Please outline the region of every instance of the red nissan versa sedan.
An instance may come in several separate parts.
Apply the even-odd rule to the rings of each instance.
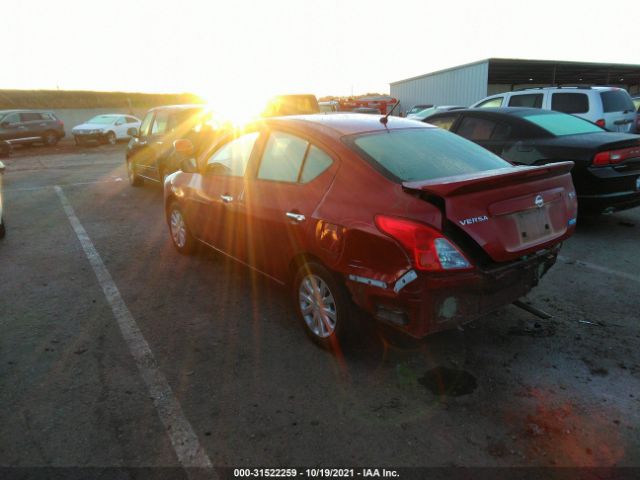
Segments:
[[[572,162],[530,167],[516,167],[475,144],[449,132],[409,120],[368,115],[340,114],[267,118],[248,127],[240,134],[228,136],[199,158],[182,161],[182,170],[169,177],[165,184],[166,215],[175,249],[186,254],[200,241],[284,285],[290,284],[299,316],[310,337],[323,347],[336,347],[336,340],[348,326],[351,300],[379,320],[418,337],[466,322],[512,302],[528,292],[554,263],[562,241],[573,233],[578,209],[570,173]]]

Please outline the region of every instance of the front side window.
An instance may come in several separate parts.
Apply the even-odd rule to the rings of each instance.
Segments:
[[[510,131],[509,125],[491,120],[469,116],[466,116],[463,120],[456,133],[465,138],[476,141],[489,140],[503,140],[509,135]]]
[[[510,98],[509,103],[509,107],[519,107],[542,108],[543,94],[539,93],[540,94],[524,94],[514,95]]]
[[[7,115],[3,118],[2,122],[4,123],[13,124],[20,123],[20,114],[16,113],[15,113]]]
[[[254,133],[246,134],[236,139],[231,141],[218,150],[207,160],[206,169],[207,173],[226,176],[244,176],[254,145],[259,135],[259,131]]]
[[[148,135],[149,133],[151,122],[153,118],[153,113],[149,111],[145,117],[140,127],[140,135],[144,137]]]
[[[486,100],[477,105],[475,108],[497,108],[502,106],[503,101],[504,97],[500,96],[501,97],[497,97]]]
[[[552,96],[552,102],[551,109],[556,111],[571,114],[585,113],[589,111],[589,103],[588,96],[583,93],[554,93]]]
[[[420,181],[509,167],[513,166],[482,147],[459,136],[441,129],[431,128],[418,128],[412,129],[393,130],[386,132],[360,135],[347,139],[347,143],[381,170],[385,174],[398,181]]]
[[[169,119],[169,113],[166,111],[158,111],[155,116],[155,118],[151,130],[151,135],[163,135],[167,130]]]

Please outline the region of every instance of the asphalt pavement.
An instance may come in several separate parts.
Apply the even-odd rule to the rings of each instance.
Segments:
[[[526,300],[554,317],[544,321],[511,305],[463,328],[414,341],[362,320],[362,335],[334,356],[312,345],[295,318],[286,290],[215,253],[203,250],[190,258],[177,254],[170,244],[159,185],[129,186],[125,174],[123,145],[76,149],[22,151],[8,160],[3,193],[7,234],[0,247],[0,467],[142,467],[227,466],[233,467],[344,466],[377,467],[640,466],[640,254],[640,208],[581,222],[575,235],[563,246],[561,259]]]

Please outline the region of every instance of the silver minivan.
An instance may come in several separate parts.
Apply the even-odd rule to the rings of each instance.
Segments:
[[[628,92],[622,88],[597,86],[587,87],[577,86],[579,87],[545,87],[531,88],[507,92],[490,96],[472,105],[471,108],[512,107],[526,107],[553,110],[575,115],[590,121],[610,131],[631,133],[635,131],[636,114],[633,102]]]

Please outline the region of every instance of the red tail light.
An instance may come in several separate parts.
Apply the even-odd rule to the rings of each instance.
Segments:
[[[603,166],[621,163],[622,162],[630,158],[640,158],[640,146],[628,148],[608,151],[606,151],[597,153],[594,157],[592,163],[595,166]]]
[[[594,123],[602,128],[606,128],[605,127],[606,124],[604,119],[599,119]]]
[[[471,264],[455,245],[448,240],[437,230],[426,225],[399,218],[377,215],[374,220],[379,229],[399,242],[412,255],[416,269],[431,271],[466,270],[473,268]]]

